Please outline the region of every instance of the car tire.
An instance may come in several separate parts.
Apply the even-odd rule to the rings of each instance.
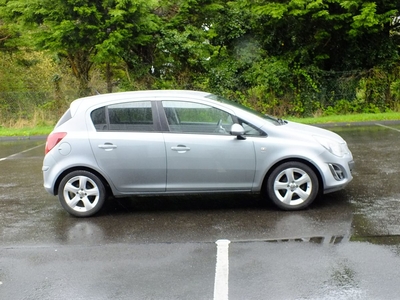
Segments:
[[[267,193],[269,198],[275,205],[284,210],[299,210],[308,207],[316,198],[319,193],[319,181],[314,171],[310,167],[303,163],[299,162],[286,162],[276,167],[270,175],[267,181]]]
[[[106,198],[106,190],[104,185],[100,178],[90,172],[82,170],[74,171],[68,174],[61,180],[58,191],[59,200],[64,209],[73,216],[80,217],[88,217],[97,213],[102,207]]]

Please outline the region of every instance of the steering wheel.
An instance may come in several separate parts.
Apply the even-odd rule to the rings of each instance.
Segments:
[[[218,123],[217,121],[216,130],[215,128],[214,132],[219,133],[226,133],[226,131],[224,127],[222,125],[222,119],[219,119]]]

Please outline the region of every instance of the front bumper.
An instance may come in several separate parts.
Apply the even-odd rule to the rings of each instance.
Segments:
[[[334,192],[343,189],[351,182],[353,178],[352,173],[355,166],[355,162],[351,159],[350,161],[344,162],[328,163],[328,167],[332,176],[330,179],[326,179],[324,190],[324,194]]]

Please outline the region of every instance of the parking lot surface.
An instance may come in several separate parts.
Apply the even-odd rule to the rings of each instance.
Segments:
[[[44,150],[44,139],[16,140],[0,140],[0,299],[393,299],[398,298],[400,288],[398,284],[400,259],[400,192],[397,186],[400,163],[398,159],[400,126],[395,124],[378,123],[367,126],[338,126],[330,128],[344,137],[353,153],[356,164],[354,179],[345,190],[323,196],[307,210],[295,212],[280,211],[256,195],[220,195],[169,197],[140,197],[108,201],[105,207],[98,216],[84,219],[72,218],[63,210],[56,197],[47,194],[43,189],[41,169]]]

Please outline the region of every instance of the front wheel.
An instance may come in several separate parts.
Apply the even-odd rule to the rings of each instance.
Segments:
[[[299,162],[287,162],[276,167],[270,175],[267,182],[267,192],[270,199],[280,208],[286,210],[298,210],[306,208],[314,201],[318,194],[319,190],[319,184],[318,179],[314,171],[310,167],[303,163]]]
[[[79,217],[86,217],[91,216],[98,212],[104,204],[106,197],[106,190],[103,183],[97,176],[90,172],[82,170],[80,171],[74,171],[66,175],[62,180],[59,186],[58,195],[60,202],[64,209],[72,215]]]

